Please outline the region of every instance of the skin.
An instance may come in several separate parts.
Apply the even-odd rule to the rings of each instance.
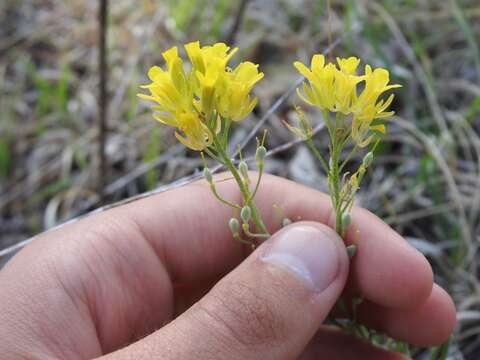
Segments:
[[[397,338],[419,346],[437,345],[447,339],[455,324],[455,308],[449,295],[433,282],[432,270],[426,259],[380,219],[366,210],[358,208],[352,212],[353,223],[346,235],[346,243],[358,242],[358,252],[350,263],[339,240],[330,228],[334,219],[328,196],[287,180],[266,175],[255,200],[271,233],[279,229],[283,217],[303,221],[334,238],[340,252],[340,265],[337,278],[327,290],[316,298],[292,274],[264,264],[259,258],[268,247],[268,241],[253,253],[233,239],[227,225],[233,211],[215,200],[205,182],[201,181],[92,216],[43,235],[16,255],[0,272],[0,353],[7,359],[87,359],[101,357],[107,359],[175,359],[188,358],[211,359],[332,359],[404,359],[402,355],[384,352],[321,324],[346,284],[350,294],[362,294],[365,300],[358,310],[362,321]],[[217,176],[219,192],[228,199],[239,202],[240,195],[233,181],[225,174]]]

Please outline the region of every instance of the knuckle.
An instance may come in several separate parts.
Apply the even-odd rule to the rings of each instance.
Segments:
[[[286,336],[286,325],[281,312],[269,299],[268,294],[264,291],[259,291],[254,287],[244,284],[236,282],[213,288],[208,296],[208,300],[198,303],[202,313],[210,320],[208,326],[215,332],[220,333],[221,337],[229,343],[228,346],[237,345],[248,349],[282,342]]]

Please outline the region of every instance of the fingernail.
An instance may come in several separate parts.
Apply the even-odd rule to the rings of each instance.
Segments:
[[[321,292],[329,286],[337,276],[339,269],[339,251],[333,238],[319,228],[312,225],[305,225],[292,225],[281,230],[270,239],[272,242],[266,249],[262,259],[266,262],[283,268],[291,272],[305,282],[315,291]]]

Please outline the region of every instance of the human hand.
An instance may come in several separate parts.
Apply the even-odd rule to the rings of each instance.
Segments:
[[[214,200],[205,182],[199,182],[98,214],[43,235],[13,258],[0,273],[0,353],[4,359],[86,359],[104,356],[104,360],[139,359],[403,359],[402,355],[391,353],[372,347],[344,334],[321,325],[341,294],[348,277],[348,289],[362,294],[365,300],[358,310],[361,321],[396,338],[421,346],[439,344],[449,336],[455,323],[455,309],[449,296],[438,286],[433,284],[431,268],[425,258],[377,217],[362,209],[354,209],[352,228],[361,231],[358,251],[350,264],[340,238],[327,226],[332,218],[329,196],[275,176],[265,176],[256,201],[270,230],[279,230],[281,221],[271,210],[276,203],[290,219],[306,221],[283,228],[247,257],[249,250],[233,239],[227,225],[232,210]],[[240,197],[233,181],[227,180],[219,183],[219,191],[228,198]],[[351,242],[355,234],[353,229],[346,234],[347,242]]]

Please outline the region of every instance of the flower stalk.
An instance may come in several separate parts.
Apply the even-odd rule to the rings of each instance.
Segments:
[[[260,213],[253,200],[254,197],[258,189],[263,171],[263,165],[259,167],[259,173],[256,185],[253,191],[250,190],[249,186],[249,178],[241,175],[238,169],[236,168],[227,152],[227,149],[220,143],[216,137],[214,137],[213,144],[214,144],[214,148],[222,161],[223,165],[225,165],[234,178],[242,195],[244,206],[250,208],[251,212],[251,218],[259,234],[252,234],[254,233],[247,234],[248,236],[257,235],[261,235],[261,237],[267,237],[270,235],[264,223],[261,218]]]
[[[307,79],[302,85],[302,91],[297,89],[298,96],[307,104],[317,108],[323,113],[323,119],[329,135],[329,159],[328,164],[314,143],[312,127],[301,110],[297,106],[297,111],[299,118],[299,127],[285,124],[294,134],[305,140],[312,153],[319,162],[327,175],[329,191],[333,210],[335,214],[335,229],[340,236],[344,238],[351,219],[349,213],[354,203],[355,197],[366,170],[373,160],[373,151],[381,135],[385,133],[385,120],[392,115],[394,111],[386,111],[393,100],[393,94],[385,100],[380,98],[383,93],[401,85],[389,84],[389,72],[384,69],[372,69],[369,65],[365,66],[364,74],[357,75],[357,70],[360,60],[354,57],[346,58],[337,58],[337,64],[327,63],[324,55],[314,55],[311,61],[310,68],[298,61],[294,63],[295,68]],[[354,155],[374,143],[372,149],[367,154],[355,172],[344,172],[346,166]],[[345,148],[351,145],[352,149],[343,161],[341,157]]]
[[[253,189],[251,189],[247,163],[242,160],[237,168],[231,158],[229,152],[229,137],[232,124],[239,122],[249,115],[257,103],[257,98],[251,96],[252,87],[263,78],[263,73],[258,71],[258,65],[248,62],[242,62],[232,70],[227,64],[238,49],[230,49],[226,44],[218,43],[211,46],[203,46],[197,41],[185,45],[185,50],[191,64],[191,70],[185,70],[183,61],[177,47],[172,47],[162,54],[166,64],[165,69],[154,65],[147,74],[152,83],[142,86],[150,94],[138,94],[141,98],[154,102],[154,118],[161,123],[176,128],[175,136],[183,144],[190,149],[201,153],[205,163],[204,174],[214,197],[222,203],[238,211],[248,212],[248,217],[243,217],[241,227],[238,219],[232,218],[229,224],[233,237],[243,242],[248,242],[240,235],[240,228],[245,235],[253,239],[268,237],[269,233],[254,202],[254,198],[259,188],[264,168],[264,159],[266,151],[263,145],[265,138],[257,147],[256,160],[259,170],[257,181]],[[237,204],[222,197],[217,190],[214,180],[203,154],[224,165],[232,175],[242,195],[242,204]],[[250,220],[255,228],[255,232],[250,231]],[[250,242],[254,247],[255,241]]]
[[[360,60],[354,57],[345,59],[337,58],[337,64],[327,63],[323,55],[314,55],[309,68],[297,61],[293,64],[306,80],[302,86],[302,91],[297,89],[298,96],[307,104],[317,108],[323,113],[323,119],[329,135],[329,153],[328,164],[314,142],[312,127],[300,108],[296,108],[299,119],[298,127],[286,123],[287,128],[297,136],[304,140],[326,173],[330,197],[335,218],[334,230],[343,238],[352,222],[350,213],[355,201],[355,197],[367,168],[371,166],[374,158],[373,152],[385,130],[385,120],[392,115],[394,111],[386,111],[393,100],[393,94],[384,100],[380,98],[384,92],[400,86],[389,84],[389,72],[384,69],[372,69],[369,65],[365,66],[364,74],[357,75],[357,70]],[[357,323],[356,308],[362,302],[362,297],[353,299],[350,312],[341,299],[337,304],[340,310],[346,315],[350,315],[350,319],[330,319],[332,323],[350,333],[351,332],[369,340],[371,333],[366,327]],[[362,148],[370,148],[355,171],[351,172],[345,170],[353,156],[359,153]],[[359,244],[357,242],[346,246],[347,255],[351,258],[356,254]],[[352,147],[343,160],[342,155],[347,147]]]

